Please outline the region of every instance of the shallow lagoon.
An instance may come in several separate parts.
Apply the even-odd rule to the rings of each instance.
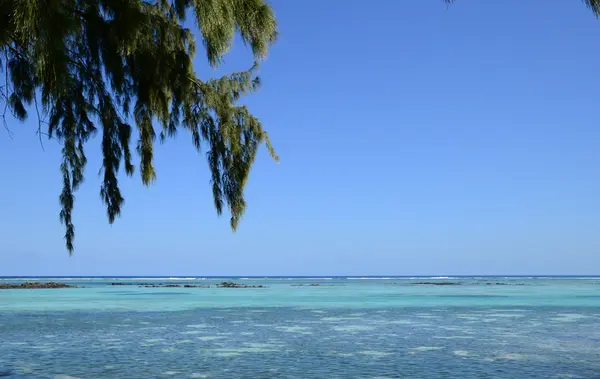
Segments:
[[[372,279],[321,278],[233,279],[241,283],[269,285],[267,289],[153,288],[108,285],[115,281],[215,284],[222,279],[156,279],[74,278],[63,282],[85,286],[77,289],[0,291],[0,375],[4,372],[8,378],[377,378],[417,378],[440,377],[459,378],[574,377],[589,378],[600,373],[600,278],[434,278],[427,281],[449,281],[461,284],[444,286],[411,284],[424,280],[408,278]]]

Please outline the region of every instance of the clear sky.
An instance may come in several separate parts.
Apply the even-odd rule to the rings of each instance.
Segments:
[[[110,227],[99,196],[100,138],[89,142],[86,181],[78,192],[75,205],[76,251],[71,258],[65,251],[58,198],[61,188],[60,147],[48,140],[43,152],[35,135],[36,119],[13,124],[14,140],[0,129],[0,275],[261,275],[600,274],[600,119],[598,115],[600,51],[600,23],[579,0],[505,1],[459,0],[449,8],[441,0],[303,1],[273,0],[282,35],[260,70],[264,88],[244,100],[261,119],[281,157],[280,165],[271,161],[263,148],[254,168],[246,190],[248,210],[236,234],[230,232],[228,216],[218,217],[213,207],[205,154],[197,155],[186,133],[156,148],[157,181],[149,189],[142,186],[138,171],[135,177],[120,179],[126,202],[120,219]],[[237,42],[219,73],[250,67],[251,55]],[[213,75],[200,53],[196,60],[202,77]]]

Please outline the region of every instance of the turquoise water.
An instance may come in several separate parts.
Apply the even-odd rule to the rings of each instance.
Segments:
[[[22,290],[0,290],[0,377],[4,374],[9,378],[438,378],[591,378],[600,376],[600,278],[242,278],[228,279],[239,283],[269,286],[264,289],[173,288],[139,288],[135,286],[110,286],[112,282],[214,285],[228,278],[38,278],[0,279],[0,283],[26,281],[57,281],[86,287],[75,289]],[[415,285],[422,282],[454,282],[460,285]]]

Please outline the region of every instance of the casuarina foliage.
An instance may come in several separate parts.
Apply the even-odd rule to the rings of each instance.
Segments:
[[[195,149],[205,149],[210,169],[215,208],[220,215],[225,206],[231,211],[231,227],[235,230],[246,207],[243,190],[259,146],[265,144],[273,158],[278,159],[260,122],[247,108],[236,103],[241,95],[256,90],[260,83],[253,71],[277,36],[277,24],[272,9],[262,0],[0,0],[0,110],[4,125],[8,130],[7,115],[24,121],[33,109],[37,112],[39,133],[59,141],[63,147],[60,168],[63,179],[60,218],[65,227],[66,246],[70,254],[74,248],[73,211],[76,191],[83,181],[86,162],[86,142],[99,133],[103,156],[100,195],[105,204],[110,224],[120,214],[124,199],[119,187],[118,174],[122,166],[128,175],[135,174],[131,148],[134,143],[139,156],[138,169],[146,186],[157,177],[153,165],[153,146],[156,138],[165,139],[182,129],[190,133]],[[252,50],[256,62],[250,70],[210,80],[200,80],[192,65],[197,39],[201,41],[209,63],[217,67],[237,33]],[[193,18],[198,29],[197,37],[184,24],[185,18]],[[132,141],[132,128],[137,128],[137,141]]]

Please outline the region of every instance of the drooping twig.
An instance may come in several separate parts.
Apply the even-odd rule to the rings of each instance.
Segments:
[[[5,115],[4,113],[1,117],[3,121],[3,125],[8,134],[9,138],[13,139],[14,138],[14,134],[10,129],[8,126]]]
[[[42,120],[39,109],[37,99],[37,98],[34,94],[33,99],[34,97],[34,104],[36,111],[38,119],[38,125],[37,132],[39,139],[40,145],[43,151],[45,152],[44,143],[43,145],[41,127],[44,120]]]
[[[10,129],[6,120],[6,114],[8,110],[9,100],[8,95],[9,87],[8,89],[9,84],[8,77],[8,68],[5,71],[5,81],[4,86],[0,86],[0,95],[3,99],[5,104],[2,115],[1,116],[3,125],[7,132],[10,138],[13,139],[14,133]],[[8,53],[4,50],[5,60],[8,63]]]

